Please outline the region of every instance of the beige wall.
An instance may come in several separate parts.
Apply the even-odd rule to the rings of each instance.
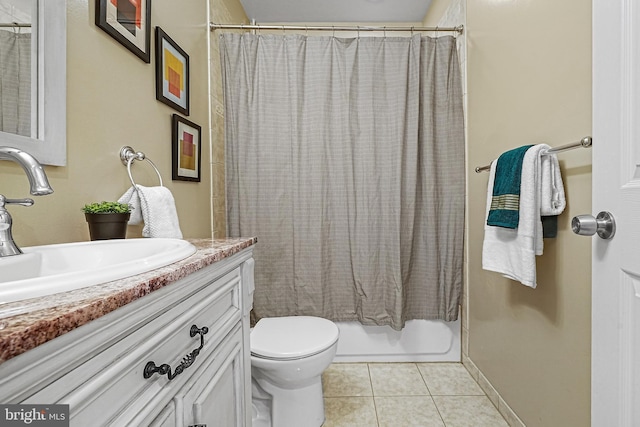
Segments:
[[[575,141],[591,133],[591,4],[580,0],[519,2],[487,0],[474,0],[467,3],[468,77],[468,167],[469,253],[468,296],[469,358],[527,426],[586,426],[590,424],[590,308],[591,304],[590,239],[574,235],[569,228],[572,216],[591,212],[591,152],[587,148],[559,154],[568,202],[567,210],[559,217],[559,231],[557,239],[545,239],[544,254],[538,258],[538,287],[534,290],[481,269],[481,252],[488,173],[476,174],[472,168],[487,164],[502,152],[521,145],[545,142],[553,146]]]
[[[53,195],[37,197],[34,206],[28,208],[13,206],[9,208],[14,220],[14,238],[21,246],[88,240],[88,231],[81,208],[87,202],[117,199],[131,185],[127,173],[118,156],[121,147],[125,144],[145,153],[159,167],[165,185],[174,193],[182,231],[185,237],[211,237],[209,145],[208,124],[207,15],[206,0],[186,1],[177,6],[175,0],[153,0],[152,5],[152,59],[150,64],[145,63],[95,25],[95,1],[67,0],[67,167],[45,167],[54,191]],[[188,119],[202,126],[202,181],[198,183],[171,181],[171,117],[176,111],[155,99],[155,55],[153,41],[155,26],[161,26],[190,56],[191,113]],[[14,163],[2,162],[0,192],[8,197],[27,197],[29,188],[23,171]],[[132,171],[137,184],[149,186],[158,185],[157,176],[148,163],[135,162]],[[129,227],[128,237],[140,237],[141,226]]]
[[[425,26],[438,26],[442,17],[446,12],[453,0],[431,0],[431,2],[422,23]]]

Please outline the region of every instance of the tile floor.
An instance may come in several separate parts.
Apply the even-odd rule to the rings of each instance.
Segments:
[[[323,373],[323,385],[325,401],[325,422],[322,427],[503,427],[508,425],[480,387],[460,363],[334,363]]]

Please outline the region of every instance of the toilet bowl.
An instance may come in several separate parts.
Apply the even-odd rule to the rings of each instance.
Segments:
[[[284,317],[264,318],[258,321],[250,334],[252,383],[253,427],[320,427],[324,421],[324,407],[321,377],[322,373],[331,363],[336,353],[339,331],[334,323],[326,319],[308,316],[290,316]]]

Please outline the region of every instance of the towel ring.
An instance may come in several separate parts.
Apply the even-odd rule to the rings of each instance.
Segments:
[[[129,146],[123,146],[120,151],[120,158],[123,164],[127,166],[128,175],[133,186],[137,190],[136,184],[132,176],[131,171],[131,165],[134,160],[138,160],[141,161],[145,160],[149,162],[155,171],[158,177],[160,182],[160,186],[163,186],[162,178],[158,169],[154,163],[148,158],[147,158],[143,152],[136,152]]]

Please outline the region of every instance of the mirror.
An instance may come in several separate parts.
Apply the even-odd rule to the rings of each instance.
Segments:
[[[0,0],[0,63],[16,65],[12,67],[4,67],[0,89],[0,145],[12,146],[28,152],[43,164],[62,166],[66,165],[66,0]],[[12,68],[11,74],[7,75],[6,68]]]

